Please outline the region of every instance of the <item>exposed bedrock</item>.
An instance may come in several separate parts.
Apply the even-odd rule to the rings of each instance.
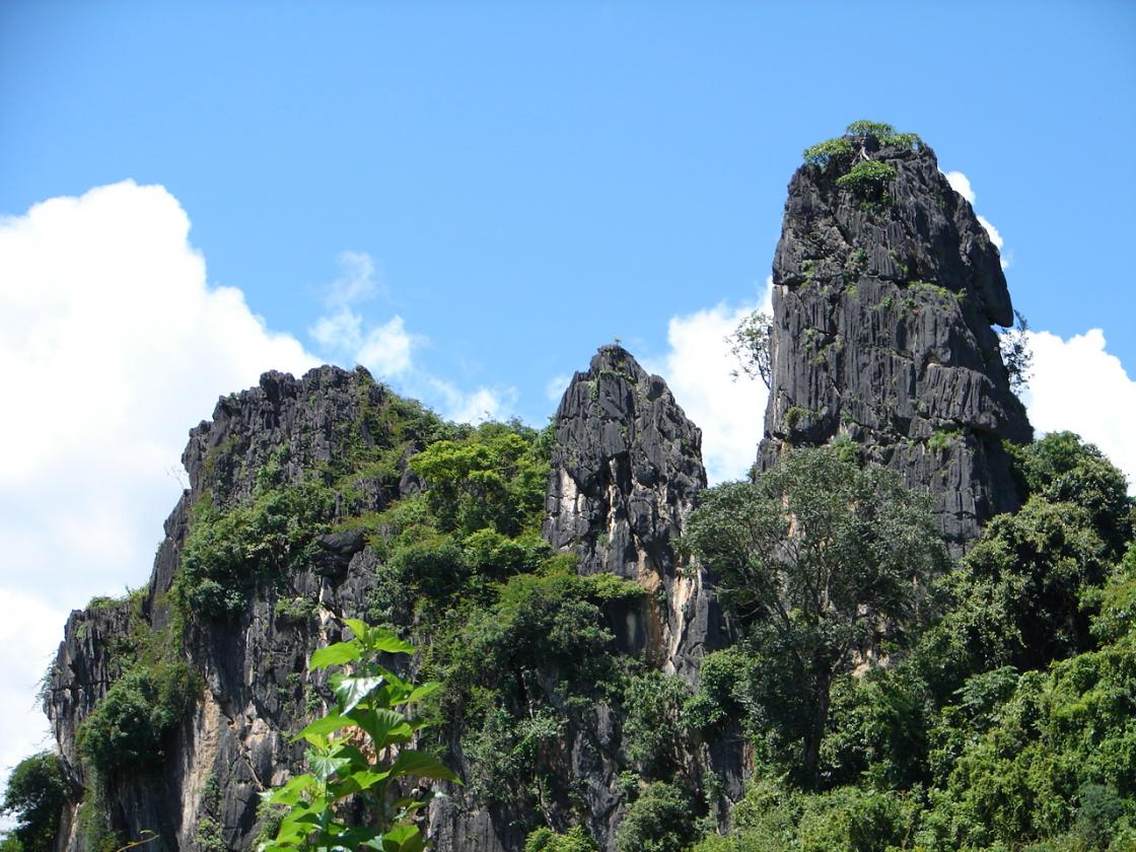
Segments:
[[[930,148],[879,147],[873,137],[863,140],[869,156],[895,169],[880,198],[869,199],[836,181],[851,168],[848,159],[834,158],[823,166],[803,165],[792,178],[773,269],[772,385],[758,457],[758,470],[769,468],[788,445],[815,445],[846,436],[860,444],[867,458],[897,470],[911,487],[929,490],[944,533],[957,553],[978,535],[980,524],[996,513],[1017,509],[1021,499],[1003,441],[1026,442],[1033,436],[1024,408],[1011,390],[993,324],[1007,326],[1014,321],[1012,307],[998,252],[967,202],[948,185]]]

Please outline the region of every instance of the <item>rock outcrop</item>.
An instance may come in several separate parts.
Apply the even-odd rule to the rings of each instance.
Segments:
[[[722,614],[699,568],[681,565],[674,548],[698,491],[707,485],[701,458],[701,430],[688,420],[661,377],[648,375],[626,350],[615,345],[601,347],[586,373],[576,373],[564,395],[555,416],[555,437],[543,535],[554,547],[576,551],[581,573],[607,572],[639,582],[660,604],[646,630],[649,654],[667,670],[693,677],[704,649],[715,646],[723,636]]]
[[[110,830],[135,839],[150,831],[160,836],[150,849],[251,849],[257,823],[258,793],[300,769],[303,748],[289,739],[321,699],[319,683],[304,683],[307,660],[314,648],[340,638],[337,617],[363,617],[376,563],[357,532],[319,536],[308,568],[257,586],[246,611],[235,621],[191,625],[185,638],[183,656],[201,679],[201,690],[191,715],[170,735],[163,754],[146,771],[128,770],[101,779]],[[179,567],[193,506],[206,494],[216,507],[229,507],[249,498],[268,471],[277,482],[298,482],[310,471],[331,470],[356,449],[392,447],[392,436],[383,433],[384,407],[400,401],[364,373],[323,366],[299,379],[280,373],[266,373],[256,388],[220,399],[212,420],[193,428],[183,458],[191,483],[167,521],[148,589],[135,598],[72,613],[44,693],[44,707],[76,789],[93,785],[78,754],[77,733],[82,722],[123,671],[121,651],[133,631],[157,633],[169,622],[168,594]],[[377,476],[358,479],[352,492],[363,510],[378,510],[416,482]],[[58,849],[79,851],[90,841],[91,825],[80,826],[73,809],[65,818]]]
[[[612,345],[600,348],[586,372],[575,373],[556,411],[543,536],[556,549],[577,554],[580,574],[609,573],[639,583],[648,594],[634,604],[617,605],[606,613],[621,652],[693,681],[703,654],[723,644],[728,632],[705,571],[680,559],[675,547],[698,492],[706,486],[699,429],[688,420],[661,377],[649,375],[625,349]],[[616,830],[624,814],[625,798],[618,789],[622,753],[621,720],[616,708],[602,701],[567,725],[554,769],[563,786],[578,791],[584,823],[602,850],[614,850]],[[522,847],[524,836],[511,829],[509,814],[482,807],[458,790],[438,801],[431,807],[431,838],[439,851],[508,852]],[[725,780],[726,793],[740,795],[742,780],[740,752],[700,754],[699,758]],[[569,812],[555,814],[568,825]]]
[[[980,524],[993,515],[1017,508],[1021,500],[1002,441],[1026,442],[1033,436],[1023,406],[1010,389],[993,324],[1009,326],[1014,318],[998,252],[967,201],[952,190],[928,147],[866,133],[848,138],[848,153],[831,156],[826,163],[802,166],[792,178],[773,269],[772,384],[757,469],[768,469],[788,445],[816,445],[846,436],[860,445],[867,459],[896,469],[911,487],[930,490],[943,532],[957,553],[978,535]],[[839,179],[865,158],[891,168],[881,185],[856,188]]]

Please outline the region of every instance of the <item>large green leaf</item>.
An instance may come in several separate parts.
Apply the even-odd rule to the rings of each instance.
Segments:
[[[312,654],[309,664],[309,670],[320,670],[335,665],[342,665],[359,659],[362,654],[362,648],[358,643],[348,642],[340,642],[318,649]]]
[[[317,742],[313,742],[312,737],[322,737],[348,726],[354,724],[353,720],[337,713],[333,713],[327,716],[316,719],[310,723],[291,739],[295,741],[302,739],[307,740],[316,746]]]
[[[321,781],[326,781],[340,769],[349,765],[351,761],[347,758],[330,756],[308,751],[308,762],[314,776]]]
[[[316,784],[316,779],[308,773],[294,777],[281,787],[261,795],[267,803],[275,805],[292,806],[301,801],[301,794]]]
[[[422,700],[436,692],[441,686],[440,682],[429,682],[414,688],[405,701],[400,703],[414,703]]]
[[[380,676],[361,676],[357,677],[343,677],[336,683],[334,690],[341,707],[341,714],[348,714],[384,683],[384,678]]]
[[[425,847],[425,840],[417,826],[409,824],[400,824],[393,827],[382,835],[382,852],[421,852]]]
[[[414,728],[402,714],[385,708],[367,708],[359,707],[350,712],[351,719],[372,738],[375,749],[380,750],[391,744],[405,742],[412,736]]]
[[[405,750],[400,752],[390,767],[391,776],[405,775],[446,780],[460,783],[458,777],[439,760],[434,756],[428,753],[411,750]]]
[[[344,619],[344,623],[351,629],[357,639],[371,651],[401,654],[411,654],[415,652],[415,647],[401,639],[392,631],[386,628],[369,626],[364,622],[358,619]]]

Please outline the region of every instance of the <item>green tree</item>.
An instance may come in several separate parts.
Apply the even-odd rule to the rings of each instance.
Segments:
[[[697,839],[692,802],[688,794],[675,785],[657,782],[646,786],[629,809],[616,834],[616,849],[620,852],[683,852]]]
[[[771,388],[772,374],[772,317],[765,312],[754,311],[743,318],[732,334],[727,337],[732,353],[739,363],[740,372],[751,378],[760,378],[767,388]],[[732,374],[737,379],[739,370],[734,370]]]
[[[831,684],[836,676],[851,669],[858,653],[869,648],[884,630],[897,631],[915,615],[921,587],[946,564],[945,551],[925,498],[906,490],[895,473],[879,467],[860,468],[832,448],[795,449],[778,466],[752,483],[730,483],[708,490],[689,521],[686,538],[693,552],[720,577],[721,597],[764,644],[774,644],[793,688],[802,696],[801,777],[805,784],[816,785],[820,748],[828,720]]]
[[[336,705],[328,714],[313,721],[294,738],[307,742],[308,771],[265,795],[266,805],[286,808],[274,838],[260,845],[261,852],[300,849],[379,849],[385,852],[422,852],[426,843],[412,815],[426,804],[422,799],[400,795],[399,781],[405,778],[459,779],[433,755],[409,747],[425,722],[403,712],[437,690],[436,682],[415,686],[379,664],[381,654],[411,654],[415,649],[388,630],[370,626],[356,619],[345,620],[354,638],[314,651],[309,665],[313,672],[335,666],[350,667],[350,671],[331,676]],[[365,812],[361,825],[347,819],[348,810]]]
[[[53,849],[62,809],[69,799],[70,786],[65,778],[61,761],[55,753],[43,752],[22,760],[13,770],[8,780],[1,810],[17,819],[17,827],[4,842],[6,847],[13,842],[12,848],[30,852],[49,852]]]

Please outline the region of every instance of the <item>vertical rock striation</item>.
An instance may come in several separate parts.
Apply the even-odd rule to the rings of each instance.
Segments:
[[[647,639],[649,655],[666,670],[693,677],[704,649],[719,642],[723,632],[721,614],[700,568],[682,565],[674,546],[698,492],[707,484],[701,459],[701,431],[688,420],[661,377],[648,375],[627,351],[616,345],[601,347],[585,373],[576,373],[565,393],[555,416],[555,437],[543,535],[554,547],[576,551],[581,573],[609,572],[639,582],[658,603],[648,616]]]
[[[801,167],[792,178],[773,269],[772,388],[756,467],[767,470],[789,445],[816,445],[846,436],[860,445],[866,458],[897,470],[911,487],[930,490],[943,532],[957,553],[978,535],[980,525],[993,514],[1017,509],[1021,499],[1002,441],[1027,442],[1033,435],[1022,404],[1011,391],[992,324],[1011,325],[1013,312],[998,253],[969,204],[948,185],[930,148],[880,132],[845,137],[846,151]],[[883,181],[858,187],[839,179],[865,160],[886,164]]]

